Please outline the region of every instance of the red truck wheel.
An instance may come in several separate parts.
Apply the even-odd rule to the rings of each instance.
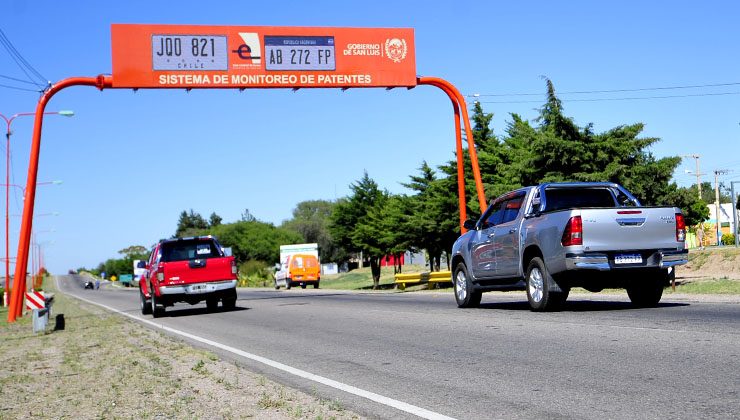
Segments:
[[[154,318],[157,318],[163,316],[165,312],[165,308],[163,304],[159,303],[157,298],[152,288],[151,299],[150,297],[151,308],[151,312]]]
[[[140,304],[141,312],[143,315],[147,315],[151,313],[151,304],[150,300],[146,298],[142,291],[140,289]]]

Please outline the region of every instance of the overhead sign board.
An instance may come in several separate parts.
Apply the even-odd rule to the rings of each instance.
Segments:
[[[112,40],[113,87],[120,88],[344,88],[357,87],[416,87],[416,73],[413,28],[333,28],[309,27],[163,25],[114,24],[111,26]]]

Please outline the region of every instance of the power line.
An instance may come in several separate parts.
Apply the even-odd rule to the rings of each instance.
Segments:
[[[623,89],[599,90],[569,91],[563,92],[557,92],[558,95],[569,94],[583,94],[606,93],[614,93],[635,92],[661,90],[691,89],[698,88],[714,87],[735,86],[740,85],[740,82],[731,82],[727,83],[708,84],[694,85],[684,85],[660,87],[639,88]],[[494,97],[517,96],[538,96],[543,95],[543,91],[538,93],[512,93],[490,94],[478,94],[468,95],[466,96]]]
[[[23,91],[36,92],[41,92],[44,90],[40,88],[38,89],[31,89],[13,86],[1,84],[0,83],[0,87],[5,88]]]
[[[29,71],[41,81],[41,84],[35,83],[39,88],[43,87],[47,82],[48,79],[45,78],[32,66],[28,62],[13,45],[11,41],[7,37],[4,32],[0,28],[0,42],[5,48],[15,62],[23,72],[29,79],[31,81],[33,81],[33,77],[29,73]]]
[[[577,99],[570,99],[558,98],[563,102],[590,102],[613,101],[642,100],[658,99],[679,98],[697,97],[716,96],[740,95],[740,92],[722,92],[718,93],[705,93],[697,94],[675,95],[654,96],[640,97],[603,98]],[[536,103],[542,103],[542,101],[478,101],[476,102],[491,104],[513,104]]]
[[[12,77],[4,75],[0,75],[0,78],[2,78],[18,82],[29,84],[36,85],[36,83],[25,80]]]

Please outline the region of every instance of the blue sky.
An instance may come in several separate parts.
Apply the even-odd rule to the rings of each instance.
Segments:
[[[66,2],[6,0],[0,19],[0,27],[25,59],[52,83],[70,76],[91,76],[111,72],[110,23],[124,23],[368,27],[414,27],[418,74],[451,80],[465,95],[479,94],[486,112],[494,112],[494,131],[501,135],[512,112],[532,120],[544,98],[544,74],[552,80],[558,92],[653,88],[731,83],[721,87],[562,95],[566,113],[580,124],[593,123],[597,131],[635,122],[646,123],[645,135],[663,139],[651,151],[658,157],[699,153],[704,174],[716,169],[734,169],[724,180],[740,180],[740,93],[738,46],[740,5],[733,1],[513,2],[467,2],[461,7],[449,2],[424,1],[326,2],[287,1],[264,3],[237,1],[205,2],[186,1]],[[191,208],[207,217],[214,210],[228,222],[238,220],[245,207],[260,220],[277,224],[290,217],[296,203],[310,199],[333,199],[347,195],[349,185],[367,172],[383,187],[396,193],[424,160],[435,166],[453,158],[454,130],[450,103],[439,90],[423,86],[412,89],[299,90],[191,90],[105,90],[77,86],[55,95],[46,110],[75,110],[75,118],[52,116],[45,119],[39,181],[63,180],[63,184],[38,187],[34,227],[50,270],[57,273],[118,256],[117,251],[135,243],[147,246],[174,233],[179,212]],[[11,182],[25,185],[33,118],[13,122]],[[7,115],[35,110],[38,94],[0,87],[0,113]],[[4,49],[0,48],[0,75],[28,79]],[[683,170],[695,168],[693,160],[685,160],[674,177],[681,186],[693,181]],[[16,255],[20,217],[11,217],[11,256]],[[12,192],[10,214],[21,213],[21,194]],[[627,100],[621,98],[700,94],[704,96]],[[0,84],[33,88],[26,84],[1,78]],[[531,93],[535,96],[484,96],[504,93]],[[607,101],[571,101],[604,98],[620,99]]]

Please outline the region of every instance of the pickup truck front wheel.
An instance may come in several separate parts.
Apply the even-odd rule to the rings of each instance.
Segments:
[[[454,282],[454,288],[456,301],[459,308],[465,308],[478,307],[482,297],[482,292],[475,290],[473,285],[472,280],[468,274],[467,269],[464,263],[460,263],[455,267]]]
[[[541,258],[535,256],[528,265],[526,281],[528,302],[532,311],[551,311],[559,309],[563,304],[567,298],[568,292],[554,292],[550,290],[550,284],[554,281],[550,276],[544,263]]]

